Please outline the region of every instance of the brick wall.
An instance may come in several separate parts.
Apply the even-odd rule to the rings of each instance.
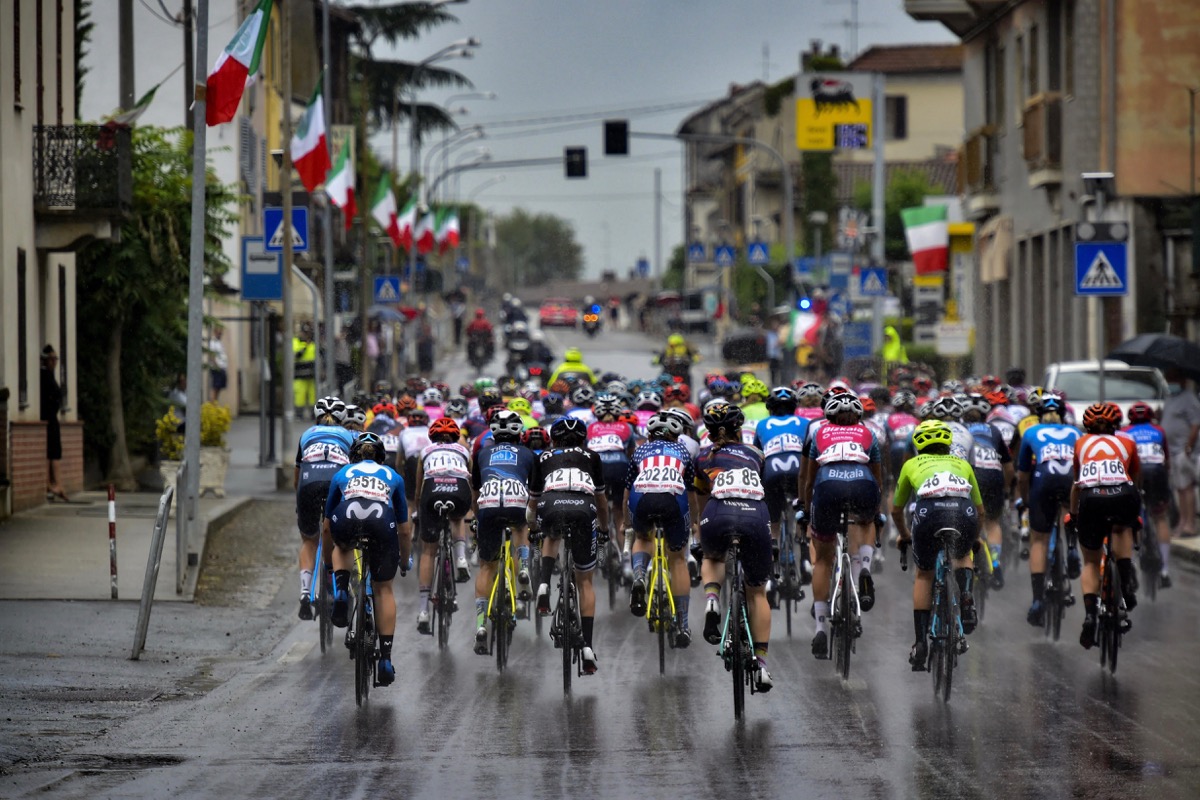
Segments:
[[[84,489],[83,427],[83,422],[61,422],[61,438],[63,457],[58,466],[60,483],[69,495]]]
[[[11,425],[11,452],[12,506],[14,513],[44,504],[47,479],[46,437],[45,423],[40,421],[14,421]]]

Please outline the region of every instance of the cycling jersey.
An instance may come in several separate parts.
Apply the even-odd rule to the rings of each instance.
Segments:
[[[955,497],[967,498],[975,505],[982,505],[982,498],[975,472],[967,461],[950,455],[922,454],[914,457],[907,461],[898,476],[893,501],[894,507],[905,507],[913,496],[919,499],[939,499]]]
[[[1137,444],[1127,437],[1108,434],[1086,434],[1076,440],[1074,447],[1074,466],[1077,484],[1084,489],[1120,485],[1133,482],[1139,468]]]
[[[799,407],[796,411],[796,416],[802,417],[811,421],[824,418],[824,411],[818,406],[814,407]]]
[[[836,537],[841,520],[842,510],[848,514],[847,522],[863,524],[873,518],[879,506],[880,488],[869,465],[882,462],[880,448],[872,432],[864,424],[842,425],[826,422],[812,436],[806,455],[814,464],[808,468],[816,468],[810,514],[811,536],[822,541],[829,541]]]
[[[1075,442],[1074,464],[1077,484],[1081,490],[1076,521],[1080,545],[1090,550],[1097,550],[1114,527],[1132,527],[1136,524],[1141,507],[1141,497],[1134,484],[1139,472],[1139,459],[1136,442],[1127,436],[1107,434],[1085,434]]]
[[[581,406],[571,408],[566,411],[564,416],[571,417],[582,420],[587,426],[595,423],[597,419],[591,407]]]
[[[444,416],[444,410],[443,406],[434,404],[435,405],[427,405],[423,406],[423,410],[427,413],[431,422],[436,421]]]
[[[1011,454],[1002,434],[995,424],[984,422],[977,422],[968,424],[968,429],[974,439],[969,460],[980,485],[985,513],[989,519],[996,519],[1003,510],[1005,489],[1004,466],[1012,461]]]
[[[794,476],[798,474],[804,450],[804,443],[810,423],[806,418],[790,416],[772,416],[758,422],[756,428],[754,446],[762,451],[765,459],[764,478],[769,481],[780,475]]]
[[[624,484],[628,490],[632,525],[639,534],[649,531],[652,518],[657,517],[661,520],[669,549],[677,550],[687,543],[690,524],[687,490],[694,485],[695,478],[692,460],[685,447],[679,443],[662,440],[652,440],[638,446],[629,465]]]
[[[596,380],[594,373],[589,367],[581,362],[572,362],[568,361],[560,365],[551,376],[547,386],[552,385],[560,379],[569,381],[573,378],[585,379],[589,384],[595,384]]]
[[[695,467],[695,489],[701,494],[720,500],[740,500],[763,501],[764,491],[761,480],[764,460],[760,451],[750,445],[733,443],[718,447],[710,445],[702,449],[697,459]]]
[[[742,407],[743,416],[747,421],[758,422],[767,418],[770,414],[764,402],[760,401],[753,403],[748,403]]]
[[[1032,425],[1021,435],[1021,442],[1017,460],[1017,470],[1031,474],[1029,501],[1029,524],[1032,529],[1039,532],[1049,532],[1057,519],[1059,509],[1068,503],[1073,480],[1074,445],[1081,435],[1079,430],[1069,425],[1048,423]]]
[[[637,420],[637,433],[642,436],[647,436],[647,426],[649,422],[658,412],[652,409],[648,410],[639,409],[633,412]]]
[[[302,536],[313,537],[319,533],[321,514],[324,507],[331,479],[344,466],[349,463],[349,454],[354,438],[354,433],[339,426],[315,425],[302,434],[297,448],[296,463],[299,473],[296,494],[297,526]]]
[[[1016,435],[1016,417],[1011,416],[1006,406],[997,406],[990,411],[985,420],[998,431],[1005,446],[1011,452],[1015,443]]]
[[[471,485],[476,494],[477,517],[478,525],[476,533],[480,560],[491,562],[498,558],[503,542],[504,526],[522,527],[525,523],[525,514],[529,496],[528,483],[535,461],[533,452],[521,445],[504,442],[493,442],[479,450],[471,469]]]
[[[902,411],[896,411],[887,416],[887,424],[889,442],[888,446],[890,473],[893,476],[897,475],[905,462],[914,453],[910,450],[912,434],[919,422],[915,416]]]
[[[325,509],[334,542],[343,547],[352,547],[359,535],[367,535],[371,540],[369,566],[373,580],[389,581],[394,577],[399,563],[399,544],[397,525],[407,521],[408,513],[403,479],[396,471],[385,465],[369,461],[344,466],[331,481]]]
[[[1136,445],[1141,474],[1141,484],[1147,510],[1155,516],[1165,513],[1171,501],[1171,495],[1169,479],[1169,453],[1164,430],[1154,423],[1139,423],[1127,427],[1117,433],[1133,440]]]
[[[597,509],[594,498],[606,492],[602,463],[598,454],[582,448],[556,448],[543,452],[534,465],[529,484],[531,494],[538,498],[537,513],[539,526],[548,536],[556,536],[565,530],[576,570],[586,572],[594,569],[597,559]]]
[[[740,556],[746,583],[751,586],[762,586],[769,576],[772,562],[770,529],[762,482],[763,455],[751,445],[735,444],[705,447],[697,458],[694,484],[697,491],[711,498],[704,506],[700,523],[701,545],[706,558],[717,560],[724,558],[731,538],[736,535],[741,539]]]
[[[429,429],[427,425],[406,427],[398,433],[398,447],[395,452],[396,458],[396,468],[401,471],[407,483],[407,489],[410,494],[410,499],[415,499],[412,495],[415,491],[417,461],[420,455],[431,443],[428,434]],[[388,439],[384,437],[385,448],[388,447]]]
[[[610,490],[622,484],[629,464],[629,455],[633,447],[632,443],[634,433],[629,424],[618,421],[609,422],[599,421],[588,426],[587,435],[587,449],[599,455],[604,474],[604,481]]]
[[[951,430],[952,434],[952,441],[950,449],[950,454],[954,456],[965,460],[969,459],[970,453],[973,446],[973,437],[966,426],[956,421],[949,421],[945,423]]]
[[[529,492],[535,495],[554,492],[568,492],[594,495],[605,490],[603,467],[599,454],[578,447],[556,448],[542,453],[535,462],[529,480]]]
[[[471,503],[469,453],[461,443],[434,443],[423,450],[421,456],[423,480],[420,501],[421,525],[421,541],[434,544],[438,540],[437,521],[439,514],[438,507],[441,503],[447,517],[452,520],[462,519],[470,509]]]
[[[983,504],[980,487],[973,469],[967,461],[950,455],[922,454],[907,460],[898,477],[892,505],[903,508],[914,498],[915,502],[912,519],[912,559],[920,571],[934,569],[940,544],[936,537],[937,530],[951,528],[960,533],[956,546],[951,554],[953,558],[964,558],[970,553],[979,534],[977,507]]]

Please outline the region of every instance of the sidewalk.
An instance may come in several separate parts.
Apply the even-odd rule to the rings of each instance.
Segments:
[[[107,497],[104,490],[78,493],[70,504],[52,503],[14,516],[0,524],[0,599],[106,600],[111,598]],[[201,497],[187,550],[196,555],[195,564],[202,564],[208,530],[225,524],[256,497],[276,497],[274,466],[258,468],[258,421],[256,416],[234,418],[229,437],[231,450],[225,498]],[[119,600],[140,599],[160,495],[152,492],[118,493],[116,500],[116,539]],[[186,571],[183,594],[175,593],[176,558],[174,517],[169,521],[155,592],[156,601],[192,601],[200,567],[192,566]]]
[[[1191,563],[1200,565],[1200,536],[1186,539],[1173,538],[1171,542],[1171,559],[1182,559]]]

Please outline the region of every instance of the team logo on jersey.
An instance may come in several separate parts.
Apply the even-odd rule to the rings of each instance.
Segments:
[[[503,464],[515,464],[519,461],[516,449],[504,448],[497,446],[490,452],[490,464],[494,465]]]

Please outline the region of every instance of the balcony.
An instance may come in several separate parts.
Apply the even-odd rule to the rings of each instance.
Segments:
[[[56,250],[71,249],[89,238],[112,238],[120,223],[132,210],[132,157],[131,132],[126,126],[68,125],[64,126],[34,126],[33,189],[38,248]]]
[[[1029,173],[1029,187],[1034,188],[1059,185],[1062,181],[1062,161],[1063,119],[1061,94],[1055,93],[1041,93],[1031,98],[1026,102],[1023,114],[1023,153]]]
[[[999,210],[1000,204],[996,181],[998,144],[995,128],[989,125],[977,129],[965,140],[959,164],[959,191],[966,196],[967,213],[976,220]]]
[[[907,14],[915,20],[939,22],[955,33],[961,36],[973,27],[979,19],[979,11],[974,4],[965,0],[905,0],[904,7]]]

